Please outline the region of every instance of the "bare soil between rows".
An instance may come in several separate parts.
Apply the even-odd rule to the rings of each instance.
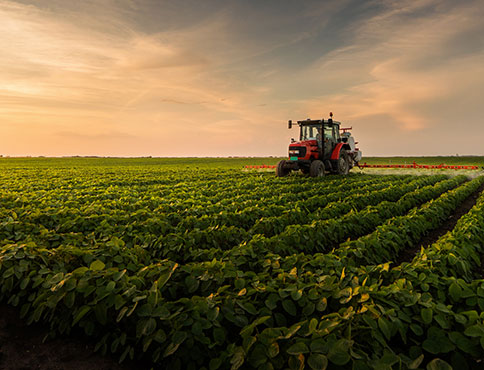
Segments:
[[[0,306],[0,369],[17,370],[83,370],[87,369],[106,370],[125,370],[137,368],[134,364],[118,364],[115,358],[94,353],[94,344],[89,343],[85,338],[59,338],[42,342],[49,330],[45,325],[39,324],[27,325],[19,316],[18,309],[3,303]]]
[[[415,256],[421,249],[422,247],[426,247],[434,243],[442,236],[453,229],[460,218],[469,212],[471,208],[475,205],[479,197],[484,190],[484,183],[473,193],[460,204],[451,216],[438,228],[431,231],[421,239],[417,246],[403,250],[394,264],[399,265],[405,262],[411,262]]]

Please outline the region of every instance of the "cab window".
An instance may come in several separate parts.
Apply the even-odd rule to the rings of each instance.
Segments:
[[[340,141],[340,137],[339,126],[333,126],[334,133],[334,137],[338,143]]]
[[[308,125],[309,126],[302,126],[301,129],[301,139],[302,141],[309,140],[316,140],[317,136],[319,132],[318,128],[316,126],[312,126]]]

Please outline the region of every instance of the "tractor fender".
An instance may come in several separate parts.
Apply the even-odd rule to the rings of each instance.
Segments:
[[[343,147],[344,144],[342,143],[338,143],[335,147],[333,151],[331,156],[331,160],[338,160],[340,155],[340,152]]]
[[[348,144],[344,143],[337,143],[335,147],[330,158],[332,160],[338,160],[340,155],[341,150],[344,149],[350,150],[350,146]]]

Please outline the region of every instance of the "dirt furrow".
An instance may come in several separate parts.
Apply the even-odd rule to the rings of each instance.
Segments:
[[[453,229],[460,218],[464,215],[468,213],[471,208],[475,205],[482,191],[484,191],[484,183],[479,189],[462,202],[451,216],[438,228],[431,231],[421,239],[419,243],[417,243],[415,247],[402,250],[395,264],[399,265],[402,263],[412,261],[416,254],[420,251],[422,247],[426,247],[434,243],[442,236]]]
[[[87,342],[85,338],[61,338],[43,341],[49,330],[45,325],[39,324],[27,325],[19,317],[17,309],[1,302],[0,307],[0,369],[19,370],[81,370],[86,369],[109,370],[126,370],[136,368],[133,363],[118,364],[115,358],[98,354],[93,351],[94,345]]]

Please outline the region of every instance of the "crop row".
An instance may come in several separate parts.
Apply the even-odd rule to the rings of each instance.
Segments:
[[[110,200],[123,200],[129,203],[134,202],[139,205],[149,205],[150,200],[159,205],[181,200],[194,203],[208,199],[215,203],[235,199],[240,202],[246,199],[261,199],[254,192],[266,188],[271,189],[271,193],[292,194],[296,193],[313,194],[323,188],[330,188],[331,186],[358,181],[376,181],[376,176],[363,177],[356,175],[343,180],[339,179],[328,180],[324,185],[304,178],[296,179],[276,179],[266,176],[262,185],[259,176],[250,175],[240,178],[240,173],[235,173],[221,174],[215,179],[211,179],[209,174],[203,173],[203,179],[200,178],[200,174],[189,179],[184,183],[179,175],[176,182],[162,185],[136,186],[136,182],[124,186],[113,184],[108,181],[97,183],[90,180],[87,185],[80,186],[81,179],[73,183],[69,176],[58,177],[48,174],[49,182],[40,186],[37,181],[33,183],[35,187],[25,186],[29,182],[8,178],[2,179],[3,186],[1,198],[3,203],[15,202],[13,206],[20,207],[27,201],[32,205],[48,203],[60,207],[66,204],[79,205],[102,201],[106,202],[106,206],[110,205]],[[167,174],[162,174],[161,179],[165,178]]]
[[[350,241],[340,246],[336,252],[339,257],[344,258],[350,263],[361,264],[378,264],[390,261],[395,260],[403,249],[410,247],[416,243],[427,233],[431,230],[435,229],[442,223],[451,216],[459,204],[460,204],[480,187],[484,182],[484,177],[479,177],[466,184],[448,192],[436,199],[427,203],[421,207],[416,208],[407,214],[403,216],[393,218],[387,223],[379,227],[372,233],[364,237],[354,241]]]
[[[395,202],[382,201],[375,206],[368,206],[357,212],[352,211],[339,218],[317,221],[307,225],[290,225],[281,233],[269,238],[260,237],[254,238],[247,243],[233,248],[222,254],[219,248],[213,248],[205,251],[195,250],[198,255],[197,260],[209,260],[213,258],[227,258],[244,260],[245,256],[258,255],[270,252],[280,255],[285,255],[302,252],[313,253],[330,250],[350,237],[355,238],[371,232],[386,220],[397,215],[403,215],[411,209],[438,196],[444,192],[451,189],[466,180],[464,176],[460,176],[439,182],[434,185],[427,185],[412,192],[408,192]],[[397,193],[397,189],[392,189]],[[374,195],[378,200],[378,195]]]
[[[262,241],[259,237],[255,239],[260,252],[261,245],[265,245],[264,250],[280,254],[297,253],[310,248],[315,252],[323,246],[327,249],[357,233],[369,232],[380,223],[399,212],[404,212],[412,207],[437,195],[464,181],[464,176],[449,180],[445,180],[435,185],[422,186],[434,182],[440,178],[422,178],[403,187],[390,187],[389,191],[367,193],[364,198],[356,198],[353,207],[344,202],[333,204],[328,208],[324,208],[319,212],[320,220],[314,221],[310,224],[292,225],[289,221],[307,222],[307,218],[293,220],[290,216],[281,217],[273,221],[272,227],[260,228],[261,221],[257,222],[247,235],[241,230],[233,227],[229,228],[222,227],[205,230],[195,230],[186,234],[173,234],[158,245],[153,245],[153,254],[159,257],[174,259],[183,255],[186,261],[194,260],[198,261],[216,258],[237,258],[239,251],[243,254],[252,253],[252,246],[251,241],[257,234],[268,231],[270,236],[277,229],[284,231]],[[365,203],[370,205],[357,212],[351,211],[345,214],[348,209],[363,207]],[[390,202],[383,199],[389,198],[393,200],[403,197],[398,202]],[[339,214],[344,216],[327,220],[326,218]],[[412,192],[405,193],[412,189],[417,189]]]
[[[127,213],[122,210],[107,215],[105,210],[97,213],[95,209],[81,209],[65,208],[59,211],[49,212],[49,209],[33,208],[26,214],[14,214],[2,223],[3,230],[0,234],[0,239],[4,241],[22,241],[35,240],[37,244],[53,247],[66,243],[81,246],[93,246],[97,241],[116,236],[121,238],[130,245],[138,244],[145,247],[164,240],[167,234],[172,241],[191,239],[193,235],[183,235],[184,230],[208,228],[202,223],[207,222],[213,225],[208,239],[212,246],[218,242],[231,245],[238,244],[252,232],[248,234],[244,231],[250,228],[259,218],[281,212],[286,208],[279,206],[269,206],[264,208],[249,207],[240,212],[222,212],[213,216],[191,217],[187,215],[184,219],[180,213],[153,214],[148,210],[141,209],[133,213]],[[318,201],[323,206],[332,200],[341,199],[343,192],[328,192],[326,196],[322,196],[309,198],[310,205],[314,206]],[[380,189],[385,185],[379,184],[359,187],[348,195],[370,190],[374,188]],[[428,181],[436,181],[440,177],[430,177]],[[307,201],[302,201],[297,203],[304,207]],[[201,232],[193,231],[194,235]]]
[[[146,351],[155,362],[161,362],[175,368],[200,368],[205,364],[214,369],[231,364],[235,369],[247,362],[255,367],[276,368],[300,368],[302,360],[312,368],[321,368],[328,362],[342,366],[352,362],[358,366],[403,364],[413,366],[437,353],[432,343],[442,339],[437,327],[426,323],[435,310],[444,308],[429,301],[430,284],[421,283],[422,293],[416,295],[396,274],[409,274],[405,279],[421,279],[411,270],[390,271],[387,264],[370,267],[348,266],[334,253],[308,256],[297,254],[285,258],[275,254],[250,254],[250,250],[265,250],[268,239],[257,237],[246,246],[245,258],[254,258],[260,267],[257,272],[245,269],[245,262],[230,254],[225,260],[180,265],[165,259],[150,264],[151,251],[140,248],[125,248],[122,240],[115,238],[108,242],[105,249],[87,249],[64,246],[54,249],[44,249],[32,243],[24,245],[11,244],[2,248],[0,272],[1,292],[32,321],[43,320],[50,322],[54,330],[64,333],[80,325],[88,335],[96,335],[100,326],[105,335],[99,339],[99,349],[118,353],[123,357]],[[422,188],[419,203],[427,196],[431,198],[463,181],[459,178],[434,185],[440,189],[431,195],[429,186]],[[383,294],[400,285],[409,296],[403,295],[396,305]],[[466,330],[478,322],[463,313],[456,313]],[[396,310],[401,301],[413,304],[409,310]],[[456,190],[444,197],[457,199],[464,193]],[[403,337],[408,343],[421,342],[423,350],[406,345]],[[410,209],[416,196],[410,196],[405,203]],[[470,189],[479,181],[475,181],[457,189]],[[366,339],[370,334],[376,339],[371,344]],[[452,287],[456,297],[460,297],[458,288]],[[444,321],[439,318],[429,322],[437,324]],[[398,342],[390,348],[387,343],[394,340]],[[462,338],[455,335],[454,341],[460,343]],[[431,313],[421,310],[431,308]]]
[[[309,184],[305,186],[294,186],[294,184],[282,184],[286,191],[282,191],[276,186],[270,186],[259,187],[256,193],[244,193],[234,198],[232,191],[219,190],[215,199],[198,194],[196,199],[191,193],[185,193],[175,190],[173,194],[151,188],[149,191],[137,192],[131,189],[120,189],[108,187],[104,189],[90,190],[88,194],[84,194],[76,189],[67,188],[51,190],[48,194],[44,191],[2,194],[0,211],[3,218],[8,216],[17,217],[52,228],[57,227],[62,220],[75,218],[79,216],[86,218],[103,215],[108,223],[121,222],[126,223],[132,218],[141,221],[154,215],[158,217],[168,214],[176,214],[173,218],[177,221],[189,216],[213,215],[228,209],[243,210],[251,207],[269,205],[287,205],[292,202],[311,197],[322,196],[352,189],[356,184],[363,186],[378,183],[389,183],[393,181],[410,181],[411,177],[397,177],[361,179],[357,175],[343,182],[334,180],[323,186],[316,184]],[[224,187],[224,182],[220,182],[220,187]],[[225,188],[232,183],[227,182]],[[39,208],[42,212],[36,212]]]

